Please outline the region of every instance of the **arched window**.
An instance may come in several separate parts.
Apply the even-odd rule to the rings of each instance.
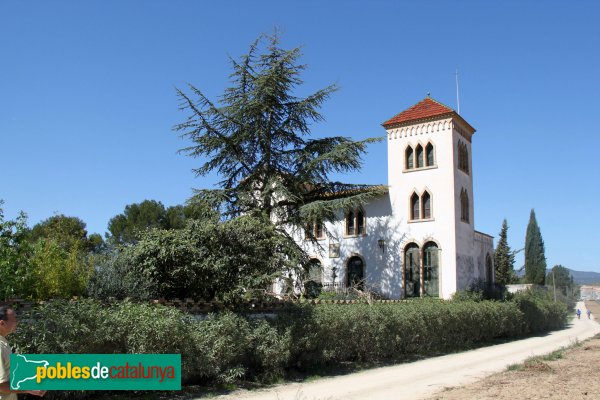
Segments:
[[[356,234],[355,225],[355,215],[353,211],[349,211],[346,216],[346,235],[351,236],[355,235]]]
[[[359,235],[364,235],[365,233],[365,219],[364,212],[362,209],[358,209],[356,213],[356,234]]]
[[[426,190],[423,195],[421,197],[421,203],[422,215],[423,219],[430,219],[431,217],[431,195]]]
[[[322,283],[322,271],[323,271],[321,262],[318,259],[314,258],[309,261],[308,280],[317,283]]]
[[[314,298],[319,296],[321,292],[322,288],[322,265],[319,259],[314,258],[309,261],[308,270],[308,276],[303,285],[304,287],[304,296],[310,298]]]
[[[347,267],[347,287],[354,287],[360,289],[364,288],[364,264],[361,258],[357,256],[353,256],[348,260]]]
[[[424,166],[423,153],[423,147],[419,144],[416,148],[416,166],[417,168],[421,168]]]
[[[423,265],[424,294],[428,296],[437,297],[439,296],[439,251],[436,243],[433,242],[429,242],[424,245],[423,252]]]
[[[413,148],[409,146],[409,147],[406,148],[405,153],[405,169],[412,169],[414,166],[414,158],[413,160],[414,155]]]
[[[411,243],[406,246],[403,269],[403,278],[405,294],[405,297],[420,297],[420,257],[419,255],[420,251],[418,245]]]
[[[469,200],[467,192],[463,187],[460,197],[461,209],[461,221],[468,223],[469,223],[470,219]]]
[[[461,141],[458,145],[458,156],[459,158],[458,163],[459,169],[468,174],[469,172],[469,167],[468,152],[467,145],[465,144]]]
[[[491,287],[493,284],[493,270],[492,259],[489,253],[486,256],[486,279],[487,285]]]
[[[426,157],[426,166],[433,166],[434,164],[434,149],[432,144],[430,143],[428,143],[425,149]]]
[[[410,208],[411,206],[410,214],[411,220],[417,220],[420,218],[419,205],[419,196],[415,193],[413,193],[410,199]]]

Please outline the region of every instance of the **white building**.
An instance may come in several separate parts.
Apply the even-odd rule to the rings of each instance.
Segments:
[[[387,132],[388,154],[388,192],[360,209],[340,211],[338,220],[323,227],[315,226],[313,234],[318,238],[319,247],[299,234],[297,239],[314,259],[316,278],[326,286],[345,286],[358,282],[390,299],[421,296],[449,298],[456,290],[464,289],[477,280],[493,283],[493,238],[474,229],[473,197],[472,140],[475,129],[453,110],[428,97],[382,124]]]

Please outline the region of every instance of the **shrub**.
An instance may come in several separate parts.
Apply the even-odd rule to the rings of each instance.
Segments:
[[[50,301],[24,315],[13,340],[19,352],[26,353],[180,353],[182,357],[182,377],[184,381],[189,380],[196,373],[191,367],[195,364],[200,353],[195,346],[195,342],[190,340],[197,323],[193,318],[175,309],[162,306],[125,302],[106,304],[89,299],[72,301],[60,300]]]
[[[499,300],[503,301],[512,299],[512,295],[507,291],[506,286],[497,284],[491,285],[487,282],[482,280],[477,280],[469,285],[467,289],[457,291],[452,295],[452,299],[457,301],[468,300],[476,301],[491,300]]]
[[[295,306],[271,319],[253,319],[227,311],[209,315],[203,322],[171,307],[121,301],[108,304],[89,299],[68,301],[62,300],[47,302],[24,316],[15,336],[18,351],[26,353],[180,353],[182,357],[182,381],[188,383],[219,384],[248,379],[271,382],[283,377],[293,369],[309,371],[319,366],[353,362],[375,363],[402,360],[463,349],[498,338],[508,338],[561,326],[566,317],[566,309],[562,304],[549,301],[547,294],[531,293],[518,294],[515,301],[504,302],[486,301],[444,301],[432,299],[420,299],[394,304],[376,303],[303,305]]]
[[[290,329],[292,347],[291,352],[292,365],[307,367],[317,364],[332,364],[349,361],[368,362],[404,359],[420,355],[434,354],[468,347],[475,343],[491,340],[495,338],[516,336],[523,333],[523,314],[514,303],[486,302],[451,302],[424,299],[396,304],[370,304],[304,306],[278,318],[277,325]]]
[[[530,289],[526,291],[518,292],[514,297],[514,301],[524,314],[524,324],[527,332],[536,333],[559,329],[565,326],[568,312],[566,304],[559,302],[554,302],[551,294],[545,290],[535,289]]]

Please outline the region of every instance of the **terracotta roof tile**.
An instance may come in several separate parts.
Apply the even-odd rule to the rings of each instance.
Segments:
[[[405,122],[427,118],[435,116],[455,113],[454,110],[436,101],[429,97],[426,97],[425,99],[400,113],[382,124],[385,127]]]

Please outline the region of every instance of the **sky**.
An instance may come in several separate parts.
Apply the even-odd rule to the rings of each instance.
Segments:
[[[80,217],[90,232],[105,233],[109,219],[123,211],[126,205],[153,198],[167,206],[185,203],[194,188],[211,188],[219,176],[196,177],[191,170],[203,162],[177,152],[190,144],[171,129],[188,115],[180,110],[175,90],[191,83],[216,100],[229,83],[230,57],[239,58],[259,34],[281,31],[283,48],[301,47],[306,68],[298,95],[306,95],[334,82],[341,87],[321,109],[326,121],[312,126],[313,136],[339,135],[359,139],[386,135],[381,123],[431,94],[436,100],[456,109],[455,70],[459,71],[460,113],[477,131],[473,139],[473,162],[475,229],[497,237],[504,217],[508,220],[510,247],[522,249],[530,211],[534,207],[546,248],[548,267],[559,264],[578,270],[600,271],[600,260],[589,247],[599,242],[599,149],[600,51],[600,3],[589,1],[347,1],[252,1],[132,0],[46,1],[0,0],[0,196],[7,219],[15,218],[20,210],[26,211],[31,225],[57,214]],[[369,147],[361,172],[339,178],[354,183],[387,183],[387,153],[385,141]],[[520,254],[515,267],[523,266]]]

